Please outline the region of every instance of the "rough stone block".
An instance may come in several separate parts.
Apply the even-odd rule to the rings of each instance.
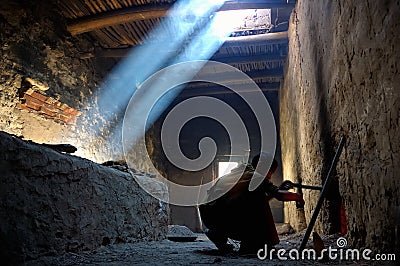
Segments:
[[[32,97],[41,101],[44,102],[46,101],[48,97],[39,93],[34,91],[35,92],[33,92],[29,95],[32,96]]]
[[[41,109],[41,105],[33,101],[29,100],[26,101],[26,106],[33,110],[38,111]]]
[[[27,142],[0,131],[0,257],[17,260],[24,260],[50,254],[57,255],[68,251],[75,252],[94,249],[100,246],[118,242],[130,242],[142,240],[156,240],[164,238],[168,228],[168,207],[142,190],[130,174],[100,165],[84,159],[69,155],[62,154],[37,144]]]

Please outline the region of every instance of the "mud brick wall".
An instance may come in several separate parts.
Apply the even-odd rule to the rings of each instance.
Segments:
[[[338,230],[339,204],[343,202],[347,216],[348,230],[347,237],[351,245],[358,247],[367,247],[375,251],[392,249],[395,242],[394,230],[396,211],[400,197],[400,145],[399,141],[400,103],[400,8],[400,1],[351,1],[347,0],[331,1],[309,1],[299,0],[292,15],[289,30],[289,52],[284,85],[280,90],[280,105],[282,154],[284,178],[312,185],[320,185],[327,171],[341,135],[347,136],[347,141],[335,173],[336,181],[320,214],[315,229],[320,232],[330,233]],[[285,212],[287,221],[299,230],[305,227],[309,221],[320,193],[304,190],[305,206],[304,212],[298,211],[292,203],[286,204]]]
[[[130,174],[96,164],[88,160],[69,155],[65,155],[39,145],[26,142],[0,131],[0,184],[0,254],[3,259],[7,258],[16,261],[26,260],[40,256],[62,254],[66,252],[76,252],[94,249],[106,244],[132,242],[142,240],[158,240],[164,238],[167,230],[168,220],[168,206],[160,202],[143,191]],[[168,193],[166,188],[159,193]]]
[[[32,87],[44,90],[46,95],[77,110],[84,110],[84,106],[91,109],[96,107],[90,103],[89,95],[95,93],[99,78],[93,70],[93,61],[79,59],[79,53],[90,49],[94,45],[83,38],[74,38],[68,35],[63,28],[64,22],[60,20],[61,16],[54,12],[51,2],[37,1],[15,1],[11,0],[0,2],[0,55],[2,59],[0,66],[0,129],[39,142],[55,143],[66,142],[82,147],[81,138],[89,139],[89,123],[95,124],[101,116],[93,117],[91,121],[83,115],[79,122],[86,125],[86,131],[83,126],[65,125],[56,122],[43,115],[23,107],[28,107],[24,101],[29,97],[30,106],[39,111],[39,103],[30,96],[22,95],[26,88],[27,80],[42,84]],[[36,101],[36,106],[31,102]],[[80,137],[76,136],[79,131]]]
[[[17,108],[22,110],[26,110],[32,112],[42,115],[46,118],[53,120],[60,123],[69,124],[76,124],[77,118],[83,113],[74,109],[63,103],[34,90],[30,88],[24,94],[22,99],[22,103],[17,104]]]
[[[115,112],[106,118],[105,114],[106,110],[99,107],[100,95],[104,94],[103,83],[109,70],[110,64],[105,67],[97,62],[95,58],[84,58],[84,54],[91,52],[98,48],[98,44],[85,34],[77,36],[71,36],[66,30],[66,23],[53,4],[57,1],[42,1],[38,0],[28,1],[8,0],[0,2],[0,56],[2,60],[0,67],[0,130],[22,136],[26,139],[41,143],[68,143],[78,147],[76,155],[101,163],[106,161],[123,159],[121,140],[120,122],[122,118],[124,107],[120,113]],[[29,88],[46,95],[47,100],[54,99],[53,105],[64,104],[54,109],[44,111],[43,104],[39,102],[40,107],[31,103],[35,101],[23,92],[27,89],[27,79]],[[143,166],[147,164],[141,151],[133,155]],[[68,106],[71,112],[60,112],[56,110]],[[30,99],[31,106],[26,106]],[[30,109],[39,109],[34,111]]]

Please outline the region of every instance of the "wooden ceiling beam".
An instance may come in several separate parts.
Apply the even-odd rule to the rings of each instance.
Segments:
[[[288,36],[287,31],[282,31],[284,32],[278,32],[261,34],[245,36],[233,37],[227,37],[223,45],[227,47],[232,46],[252,45],[269,44],[267,45],[274,44],[287,44],[288,40]]]
[[[72,35],[76,35],[110,26],[131,22],[149,19],[153,19],[163,17],[171,6],[172,5],[162,5],[158,6],[152,5],[148,5],[144,6],[126,8],[110,11],[104,12],[89,16],[82,17],[73,21],[67,25],[67,29]]]
[[[245,93],[263,92],[277,92],[279,89],[279,84],[278,86],[265,88],[260,88],[260,90],[250,89],[240,89],[236,92],[233,91],[228,89],[224,89],[219,87],[197,88],[190,88],[183,90],[179,96],[179,98],[185,98],[193,96],[206,95],[224,95],[228,94]]]
[[[232,65],[233,64],[245,64],[252,63],[265,62],[280,63],[284,63],[286,59],[286,55],[272,54],[264,54],[260,55],[242,56],[223,57],[223,58],[216,57],[212,57],[210,60],[216,61]]]
[[[72,35],[76,35],[110,26],[131,22],[164,17],[168,11],[173,5],[171,4],[165,4],[161,5],[143,5],[135,7],[124,8],[116,10],[104,12],[89,16],[78,18],[67,25],[67,29]],[[287,7],[292,8],[294,4],[287,4],[286,1],[278,0],[270,0],[258,1],[256,0],[247,2],[241,1],[227,1],[220,9],[215,11],[221,11],[245,9],[255,9],[278,8]]]
[[[250,45],[260,45],[283,44],[287,44],[288,40],[287,33],[286,31],[284,32],[280,32],[263,34],[257,35],[234,37],[228,37],[224,43],[221,48],[226,47],[230,47]],[[255,56],[235,57],[227,57],[224,55],[220,55],[216,55],[211,58],[214,60],[228,63],[241,63],[238,61],[249,62],[269,61],[271,60],[280,59],[284,60],[287,55],[259,55]],[[81,58],[84,59],[96,57],[109,58],[125,58],[128,54],[134,47],[130,48],[116,48],[102,49],[98,50],[93,53],[85,53],[81,55]],[[171,50],[170,53],[176,52]]]
[[[283,67],[276,67],[278,68],[269,69],[257,70],[255,71],[243,72],[247,75],[253,79],[260,79],[266,77],[279,77],[283,76]],[[209,75],[216,75],[217,78],[211,77],[211,80],[218,80],[216,79],[231,81],[229,80],[236,81],[242,81],[237,78],[237,74],[235,71],[231,71],[227,72],[223,71],[224,72],[209,73]]]
[[[217,86],[216,84],[210,83],[201,82],[197,82],[193,83],[190,83],[184,88],[189,90],[193,89],[195,90],[208,89],[224,89],[220,87],[222,86]],[[260,83],[256,83],[261,90],[266,91],[270,90],[274,90],[280,86],[280,82],[264,82]],[[229,82],[226,83],[229,85]]]
[[[243,79],[238,79],[238,74],[233,71],[229,72],[210,73],[206,76],[211,80],[217,80],[227,85],[244,85],[249,82],[249,80]],[[243,72],[247,75],[253,80],[266,79],[273,79],[277,81],[283,78],[283,70],[282,66],[277,68],[269,69],[246,72]],[[187,87],[194,88],[206,88],[211,86],[215,86],[215,84],[207,82],[196,82],[194,83],[190,83]],[[206,75],[203,72],[202,76]],[[264,87],[267,88],[267,87],[264,83]]]
[[[274,54],[259,54],[261,55],[241,56],[222,57],[216,56],[209,59],[215,61],[216,61],[228,64],[240,64],[246,63],[269,62],[276,62],[276,63],[280,62],[284,63],[286,59],[286,55]],[[86,53],[81,55],[81,59],[94,58],[94,57],[99,58],[125,58],[130,50],[129,48],[124,48],[122,49],[103,49],[98,51],[94,53]]]

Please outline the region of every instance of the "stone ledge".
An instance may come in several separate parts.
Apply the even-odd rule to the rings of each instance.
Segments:
[[[168,222],[168,206],[161,203],[141,189],[130,174],[106,167],[75,156],[62,154],[45,147],[24,141],[0,131],[0,184],[0,255],[19,261],[39,257],[45,255],[58,255],[68,252],[77,252],[96,249],[100,246],[115,243],[133,242],[143,240],[157,240],[165,238]]]

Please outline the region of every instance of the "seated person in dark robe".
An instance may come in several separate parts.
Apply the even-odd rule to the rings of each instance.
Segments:
[[[277,161],[269,154],[263,153],[254,157],[251,164],[247,164],[241,165],[231,171],[231,173],[220,178],[208,192],[210,197],[213,193],[216,199],[201,205],[199,207],[201,217],[203,224],[208,228],[204,231],[208,237],[217,247],[221,252],[228,252],[232,251],[232,247],[227,243],[228,238],[241,241],[239,253],[249,253],[254,254],[266,244],[270,248],[279,243],[279,239],[269,204],[270,198],[275,198],[280,201],[298,201],[301,205],[305,205],[301,194],[281,190],[270,181],[271,178],[277,167]],[[261,184],[254,191],[249,191],[249,183],[255,171],[258,162],[268,161],[268,156],[273,162]],[[215,194],[225,189],[230,182],[232,185],[233,176],[244,171],[236,184],[226,193],[221,196],[216,198]]]

